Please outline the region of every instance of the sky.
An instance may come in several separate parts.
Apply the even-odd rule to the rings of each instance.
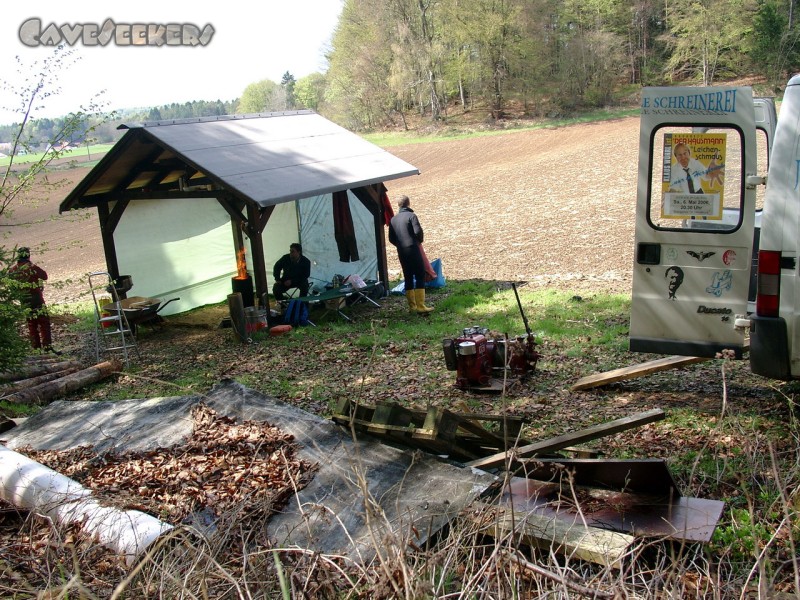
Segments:
[[[248,84],[268,78],[278,84],[287,70],[297,79],[313,73],[327,71],[326,55],[344,0],[265,0],[256,4],[175,0],[140,0],[121,2],[38,0],[34,2],[4,2],[0,23],[0,80],[13,90],[0,89],[0,125],[20,121],[20,114],[7,110],[21,103],[14,93],[37,64],[54,53],[53,47],[36,44],[50,24],[76,31],[90,31],[93,24],[99,28],[110,18],[114,24],[194,25],[200,33],[214,31],[206,45],[119,46],[112,41],[105,45],[88,46],[80,39],[71,46],[74,52],[71,64],[57,71],[59,92],[45,99],[43,108],[36,115],[43,117],[56,117],[78,110],[97,97],[105,103],[104,110],[146,107],[195,100],[232,100],[239,97]],[[38,18],[42,27],[29,26],[29,46],[21,41],[21,25]],[[17,56],[23,67],[21,74],[17,65]]]

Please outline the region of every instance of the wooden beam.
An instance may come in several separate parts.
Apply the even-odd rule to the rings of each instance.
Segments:
[[[508,452],[502,452],[467,463],[466,466],[485,469],[501,467],[511,458],[517,459],[531,457],[537,454],[555,451],[637,427],[653,422],[664,419],[665,415],[662,409],[654,409],[649,411],[598,425],[580,431],[564,434],[556,437],[513,449]]]
[[[262,234],[265,229],[272,214],[275,208],[275,205],[264,207],[260,207],[258,210],[259,215],[258,219],[257,228],[259,233]]]
[[[610,567],[618,566],[635,540],[633,536],[584,525],[577,514],[573,523],[531,512],[527,513],[479,503],[477,511],[467,511],[467,517],[478,525],[482,532],[499,539],[505,538],[510,534],[520,541],[529,545],[546,548],[553,547],[555,552]]]
[[[156,145],[144,158],[144,159],[132,167],[128,172],[126,176],[117,183],[108,195],[111,199],[115,199],[116,195],[125,191],[129,185],[137,179],[140,175],[148,170],[148,165],[162,153],[162,148]]]
[[[217,195],[217,201],[228,213],[237,226],[241,229],[246,224],[247,218],[241,211],[242,207],[235,202],[234,198],[227,194]]]
[[[606,372],[583,377],[570,387],[570,391],[579,391],[598,387],[612,383],[644,376],[657,372],[673,369],[710,360],[709,358],[699,357],[671,356],[650,361],[636,365],[621,368]]]
[[[268,293],[268,286],[264,253],[262,230],[260,227],[261,219],[260,208],[255,203],[247,202],[247,234],[250,239],[251,249],[251,261],[255,282],[255,287],[256,297],[260,302],[266,298]]]
[[[119,279],[120,274],[114,236],[114,220],[111,216],[108,204],[104,203],[97,207],[104,253],[107,270],[113,280]],[[125,292],[119,290],[118,294],[121,299],[126,297]],[[121,206],[120,215],[125,203],[118,202],[116,206]],[[118,222],[119,217],[115,218]]]

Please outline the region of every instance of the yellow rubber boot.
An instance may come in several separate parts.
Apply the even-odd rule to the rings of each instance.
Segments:
[[[407,290],[406,295],[409,307],[410,312],[417,313],[418,311],[416,299],[415,290]]]
[[[434,309],[425,305],[425,288],[421,288],[414,290],[416,297],[416,311],[420,314],[427,314],[433,311]]]

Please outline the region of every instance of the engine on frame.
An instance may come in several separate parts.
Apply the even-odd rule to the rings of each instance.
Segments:
[[[442,343],[447,369],[456,372],[456,387],[463,389],[472,389],[490,391],[500,391],[502,387],[502,378],[522,379],[535,369],[540,354],[535,350],[534,336],[530,333],[511,339],[497,336],[491,337],[488,329],[478,326],[462,329],[462,335],[456,338],[444,339]],[[499,379],[492,376],[499,371]]]

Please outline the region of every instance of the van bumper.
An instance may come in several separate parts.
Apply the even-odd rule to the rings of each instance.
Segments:
[[[751,371],[756,374],[773,379],[782,380],[792,380],[791,372],[788,342],[788,332],[786,322],[782,317],[760,317],[753,314],[750,318],[750,359]]]

